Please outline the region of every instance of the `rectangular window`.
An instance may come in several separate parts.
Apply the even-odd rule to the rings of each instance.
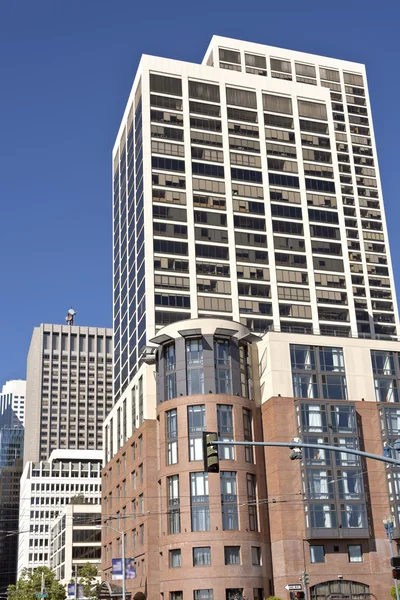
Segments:
[[[233,407],[230,405],[217,404],[217,414],[218,432],[219,440],[228,442],[233,441]],[[219,447],[219,458],[222,460],[235,460],[234,446],[230,445]]]
[[[240,546],[224,546],[225,565],[234,565],[239,564],[241,563],[240,556]]]
[[[292,377],[293,379],[293,392],[295,397],[300,398],[318,398],[318,391],[317,378],[315,374],[293,373]]]
[[[342,527],[347,529],[354,528],[354,529],[365,528],[367,527],[366,518],[366,512],[364,504],[341,504],[341,523]]]
[[[177,568],[181,567],[181,549],[174,549],[169,551],[169,567],[172,568]]]
[[[189,448],[189,461],[203,460],[202,433],[206,428],[205,405],[188,406],[188,426]]]
[[[292,370],[315,370],[316,367],[314,347],[310,346],[300,345],[290,345],[291,362]]]
[[[395,375],[394,357],[392,352],[371,350],[371,356],[373,371],[374,375]]]
[[[180,508],[179,485],[179,475],[174,475],[167,478],[168,507],[168,533],[173,534],[180,533]]]
[[[398,389],[397,384],[397,380],[392,378],[384,377],[374,377],[375,395],[377,402],[399,402]]]
[[[236,472],[225,471],[220,473],[221,500],[222,516],[222,528],[224,531],[229,530],[238,530],[238,510],[237,495]]]
[[[187,395],[204,394],[204,382],[203,359],[203,347],[201,339],[195,339],[186,341],[186,366],[187,388]]]
[[[324,546],[322,545],[311,545],[310,548],[310,562],[313,563],[324,563],[325,561],[325,555]]]
[[[229,344],[229,340],[214,340],[214,356],[215,378],[215,385],[216,393],[227,394],[231,394],[232,392],[231,370]]]
[[[339,490],[339,496],[341,499],[352,500],[360,500],[363,496],[363,484],[362,479],[361,472],[357,470],[348,470],[344,471],[338,471],[339,479],[338,478]]]
[[[255,566],[260,566],[262,565],[262,561],[261,548],[259,547],[251,547],[252,565]]]
[[[140,545],[144,545],[144,524],[141,524],[139,528],[139,535]]]
[[[176,365],[175,344],[170,344],[164,348],[165,364],[165,369],[166,375],[165,379],[166,383],[166,400],[171,399],[176,397]]]
[[[347,400],[347,393],[346,380],[344,376],[340,375],[322,375],[322,387],[323,395],[324,399],[337,400]]]
[[[362,553],[362,546],[360,545],[348,545],[348,550],[349,562],[363,562]]]
[[[237,598],[243,598],[243,588],[227,588],[226,591],[226,600],[237,600]]]
[[[197,547],[193,548],[193,566],[206,566],[211,565],[211,550],[209,546],[205,547]]]
[[[172,591],[174,592],[170,592],[170,600],[183,600],[183,592],[181,591]]]
[[[199,590],[194,590],[194,593],[193,600],[213,600],[214,596],[213,595],[213,590],[211,589],[201,589]]]
[[[248,500],[249,522],[249,527],[250,531],[258,531],[258,523],[257,500],[257,494],[256,475],[252,474],[247,474],[247,490]]]
[[[245,398],[251,398],[251,381],[250,374],[251,370],[249,362],[248,352],[248,348],[245,344],[240,344],[239,347],[240,374],[241,388],[241,395]],[[269,279],[269,275],[266,269],[258,269],[250,267],[238,266],[238,277],[242,276],[243,277],[265,279]]]
[[[320,432],[327,431],[326,414],[324,407],[321,411],[321,405],[311,404],[303,404],[301,407],[301,414],[302,428],[304,432]]]
[[[320,365],[321,371],[328,372],[345,372],[344,364],[343,349],[334,347],[322,347],[319,349],[319,353]]]
[[[316,528],[337,528],[337,523],[335,505],[327,504],[310,504],[310,513],[311,527]]]
[[[173,409],[166,412],[166,427],[167,449],[167,465],[178,464],[178,432],[177,413],[177,409]]]
[[[252,430],[252,411],[248,409],[243,409],[243,421],[244,441],[253,441]],[[245,446],[245,458],[246,462],[250,463],[254,463],[254,459],[253,448],[252,446]]]
[[[143,422],[144,417],[143,414],[143,377],[140,377],[138,383],[138,406],[139,412],[138,416],[139,428]]]
[[[210,511],[209,502],[208,479],[208,473],[202,472],[190,473],[191,493],[191,523],[192,531],[208,531],[210,528]]]

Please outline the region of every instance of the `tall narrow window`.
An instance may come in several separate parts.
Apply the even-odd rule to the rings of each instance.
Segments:
[[[180,533],[180,508],[179,485],[179,475],[174,475],[167,478],[168,507],[168,533],[173,534]]]
[[[175,344],[171,344],[166,346],[164,350],[165,355],[166,387],[166,399],[168,400],[176,397],[176,361]]]
[[[204,382],[203,359],[203,348],[202,339],[186,340],[186,366],[187,388],[187,395],[204,394]]]
[[[237,495],[236,472],[225,471],[220,473],[221,500],[222,514],[222,530],[238,530],[238,510]]]
[[[241,390],[241,395],[246,398],[251,398],[250,391],[250,373],[248,351],[248,347],[242,344],[239,347],[240,376]]]
[[[232,392],[231,369],[229,347],[229,340],[214,340],[214,356],[215,378],[215,385],[216,393],[227,394],[231,394]]]
[[[205,411],[205,405],[188,406],[188,426],[189,448],[189,461],[203,460],[202,433],[206,429]]]
[[[109,427],[110,426],[106,425],[104,430],[105,450],[105,461],[106,463],[109,462],[110,458],[109,451]]]
[[[233,413],[231,405],[227,405],[217,404],[217,414],[218,432],[219,440],[228,442],[233,441]],[[221,460],[235,460],[234,446],[230,445],[219,447],[219,456]]]
[[[122,444],[124,444],[127,439],[127,420],[126,399],[123,400],[122,413]]]
[[[258,531],[258,524],[257,501],[257,495],[256,476],[253,474],[247,474],[247,490],[248,500],[249,522],[249,527],[250,531]]]
[[[166,427],[167,449],[167,464],[170,465],[176,464],[178,461],[178,434],[177,413],[177,409],[173,409],[166,412]]]
[[[324,399],[343,400],[347,400],[347,392],[344,363],[343,349],[335,347],[321,347],[319,350],[319,359],[321,372],[323,372],[322,379],[322,389]],[[343,376],[339,374],[343,372]]]
[[[136,403],[136,392],[134,388],[131,393],[132,411],[132,433],[136,432],[137,426],[137,422]]]
[[[138,390],[139,390],[138,394],[139,398],[138,397],[139,411],[138,420],[139,428],[143,422],[143,377],[139,378],[138,386]]]
[[[244,441],[253,441],[252,428],[252,411],[247,409],[243,409],[243,423],[244,437]],[[246,462],[250,463],[254,463],[253,446],[245,446],[245,458]]]
[[[109,426],[110,438],[110,445],[109,443],[110,448],[110,452],[111,458],[114,454],[113,434],[114,433],[113,426],[113,420],[114,419],[110,418]]]
[[[190,473],[191,495],[191,521],[192,531],[208,531],[210,528],[210,513],[209,502],[208,479],[208,473],[202,472]]]
[[[121,446],[121,408],[118,408],[117,411],[117,451]]]

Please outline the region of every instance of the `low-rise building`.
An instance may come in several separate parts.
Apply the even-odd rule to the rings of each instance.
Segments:
[[[65,508],[72,501],[83,498],[87,504],[100,505],[101,495],[101,480],[102,452],[97,450],[54,450],[48,461],[30,462],[25,464],[21,480],[20,497],[18,567],[18,576],[24,568],[33,568],[44,565],[50,566],[50,535],[52,522]]]
[[[101,506],[97,504],[88,504],[83,496],[65,506],[63,511],[54,521],[51,527],[50,544],[50,567],[56,574],[57,579],[64,585],[68,584],[74,578],[80,567],[89,562],[96,566],[100,572],[101,558],[101,532],[100,528],[101,518]]]

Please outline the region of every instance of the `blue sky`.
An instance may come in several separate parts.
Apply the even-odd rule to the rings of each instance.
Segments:
[[[111,244],[111,150],[140,56],[144,53],[197,62],[201,60],[212,34],[222,35],[366,63],[396,279],[400,276],[398,223],[400,219],[398,192],[400,121],[397,113],[400,84],[398,65],[400,4],[394,0],[381,1],[337,0],[333,3],[310,0],[277,2],[262,0],[243,2],[236,0],[171,1],[109,0],[0,0],[0,192],[1,206],[0,265],[0,383],[25,376],[26,358],[33,327],[43,322],[62,323],[71,304],[78,311],[77,322],[83,325],[112,326]]]

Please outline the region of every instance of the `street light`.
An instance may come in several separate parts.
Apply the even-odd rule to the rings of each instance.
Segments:
[[[126,576],[125,553],[125,532],[117,529],[105,522],[103,526],[108,527],[117,533],[121,535],[122,543],[122,551],[121,555],[122,567],[122,600],[126,600]],[[101,529],[101,526],[98,526],[97,529]]]
[[[394,558],[393,546],[394,526],[395,519],[393,515],[389,515],[383,518],[383,522],[385,529],[387,537],[389,541],[391,553],[391,557]],[[399,595],[398,582],[397,578],[394,579],[396,595],[396,599],[399,600]]]

